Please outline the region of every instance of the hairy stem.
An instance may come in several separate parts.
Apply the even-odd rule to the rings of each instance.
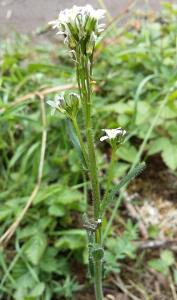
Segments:
[[[102,282],[102,261],[100,260],[94,262],[94,274],[95,288],[95,292],[96,300],[101,300],[103,299]]]
[[[90,80],[91,76],[91,65],[92,63],[87,55],[84,55],[79,47],[78,47],[76,55],[77,55],[77,78],[80,96],[82,102],[83,112],[85,124],[85,130],[86,138],[88,153],[88,163],[89,175],[91,183],[93,200],[94,218],[96,222],[100,216],[100,190],[98,178],[97,166],[95,150],[94,145],[94,138],[92,126],[91,107],[91,84]],[[102,283],[102,260],[95,260],[95,258],[93,262],[94,266],[94,281],[96,300],[103,300]],[[95,243],[101,246],[102,242],[101,233],[101,224],[97,230],[96,229],[95,236]]]
[[[92,125],[91,112],[91,95],[90,72],[90,63],[88,57],[85,55],[80,54],[80,51],[79,54],[77,58],[77,62],[79,66],[78,68],[77,77],[80,94],[81,99],[83,107],[83,111],[85,123],[85,128],[87,144],[88,152],[88,163],[90,178],[92,189],[93,200],[94,210],[94,217],[96,221],[99,217],[100,199],[99,181],[98,183],[98,180],[97,167],[95,151],[94,145],[94,141]]]

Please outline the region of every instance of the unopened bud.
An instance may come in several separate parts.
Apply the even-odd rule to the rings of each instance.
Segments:
[[[87,45],[87,54],[92,54],[94,49],[97,38],[94,32],[92,32],[90,38],[90,39]]]
[[[72,117],[76,117],[77,114],[79,109],[79,105],[80,101],[79,100],[79,96],[75,93],[70,93],[69,96],[69,100],[68,98],[67,104],[68,110],[69,108],[72,116]]]
[[[47,102],[52,108],[52,113],[53,113],[56,111],[54,110],[58,110],[62,113],[66,115],[70,118],[75,118],[78,112],[79,108],[79,96],[75,93],[70,93],[69,95],[65,95],[63,94],[60,96],[55,97],[55,100],[53,101],[47,101]]]

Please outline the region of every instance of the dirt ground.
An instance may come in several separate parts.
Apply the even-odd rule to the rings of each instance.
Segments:
[[[76,5],[84,5],[88,3],[92,4],[95,7],[99,7],[102,0],[0,0],[0,34],[4,33],[8,34],[10,30],[14,29],[18,32],[23,33],[28,33],[35,30],[36,28],[45,26],[49,21],[55,19],[58,13],[61,9],[68,8],[75,4]],[[135,1],[129,0],[103,0],[106,6],[112,16],[115,16],[124,10],[130,2],[131,3],[136,2],[134,9],[141,7],[144,10],[148,9],[153,9],[160,13],[161,1],[159,0],[139,0]],[[165,2],[172,2],[177,3],[177,0],[169,0]]]

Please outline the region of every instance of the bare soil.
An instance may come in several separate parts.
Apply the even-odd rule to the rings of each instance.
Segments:
[[[132,203],[135,208],[139,207],[140,216],[143,220],[145,226],[149,226],[151,221],[155,220],[155,225],[159,227],[159,235],[160,239],[177,239],[177,179],[170,170],[168,170],[160,157],[157,155],[148,159],[146,171],[133,181],[128,190],[128,196],[138,195],[139,200],[138,204],[133,202]],[[126,300],[135,299],[143,300],[147,299],[158,300],[166,300],[173,299],[169,278],[145,266],[147,261],[154,258],[158,258],[162,248],[156,249],[155,248],[144,251],[139,250],[139,256],[135,266],[135,262],[127,259],[121,263],[121,274],[112,274],[104,282],[104,290],[105,300]],[[92,286],[82,290],[75,296],[75,300],[95,300]],[[79,264],[74,268],[78,270],[78,278],[81,284],[84,284],[85,280],[85,269]],[[126,221],[127,217],[132,218],[123,203],[120,209],[121,217]],[[114,226],[118,228],[118,234],[121,234],[121,226],[118,219],[114,221]],[[152,219],[151,213],[155,213]],[[174,256],[176,252],[174,251]]]

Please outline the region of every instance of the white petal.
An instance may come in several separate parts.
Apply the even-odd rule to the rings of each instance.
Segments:
[[[108,139],[108,136],[104,136],[100,138],[100,140],[101,142]]]
[[[106,133],[108,137],[110,137],[114,136],[115,132],[114,134],[114,129],[105,129],[105,133]]]
[[[60,35],[64,35],[66,33],[62,31],[59,31],[55,34]]]
[[[55,101],[48,100],[47,103],[49,105],[53,108],[55,109],[56,108],[56,104]]]

